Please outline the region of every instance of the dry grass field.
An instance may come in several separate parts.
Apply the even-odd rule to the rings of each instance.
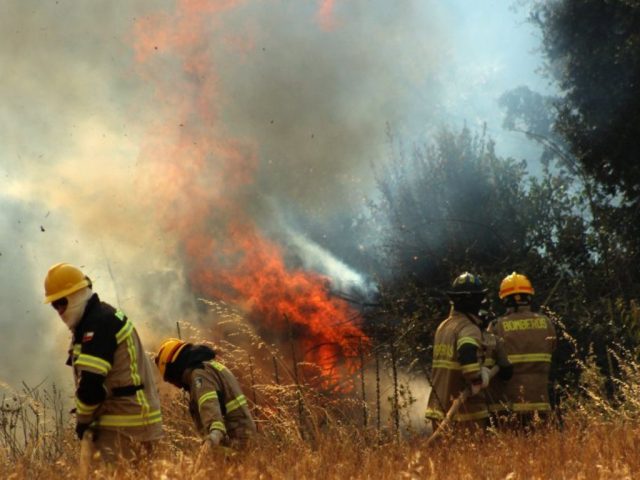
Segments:
[[[199,440],[194,437],[179,394],[165,398],[166,435],[154,458],[135,465],[123,464],[109,470],[98,469],[92,478],[127,479],[152,478],[164,479],[253,478],[364,478],[387,479],[397,478],[480,479],[633,479],[640,473],[640,426],[628,405],[620,405],[616,411],[595,398],[573,403],[566,412],[563,428],[542,428],[528,435],[494,431],[474,436],[451,436],[427,448],[425,436],[397,436],[333,419],[319,408],[315,414],[307,410],[301,427],[295,406],[292,402],[267,416],[259,412],[261,434],[255,445],[242,454],[228,454],[201,449]],[[73,478],[77,475],[78,447],[68,420],[55,427],[62,418],[34,419],[33,411],[22,418],[3,410],[2,443],[0,454],[0,478],[20,480]],[[279,393],[290,402],[296,396],[283,388]],[[28,441],[24,446],[23,431],[27,431]],[[42,422],[39,432],[36,426],[37,420]],[[49,394],[46,401],[55,402]]]
[[[276,383],[272,371],[262,372],[246,354],[246,349],[218,342],[222,357],[237,360],[229,365],[245,383],[247,396],[252,402],[260,433],[255,443],[246,452],[234,453],[204,450],[194,434],[183,394],[162,385],[165,436],[152,458],[136,463],[96,469],[91,478],[104,479],[207,479],[211,478],[370,479],[629,479],[640,478],[640,366],[633,355],[611,353],[620,367],[619,376],[613,380],[613,395],[605,396],[605,378],[591,360],[575,362],[582,372],[580,388],[564,397],[562,427],[541,427],[529,434],[491,430],[481,435],[469,436],[449,434],[432,446],[426,446],[427,433],[404,410],[410,402],[390,396],[367,397],[368,426],[363,425],[363,405],[358,394],[323,394],[314,389],[296,384],[283,365]],[[76,478],[79,458],[79,444],[74,435],[72,418],[66,412],[72,402],[53,386],[26,387],[12,398],[4,398],[0,415],[0,478],[16,480]],[[381,403],[387,404],[379,418],[377,413]],[[396,430],[396,419],[400,420],[401,431]],[[400,411],[394,416],[394,403]]]
[[[277,441],[264,438],[246,453],[225,458],[222,454],[200,453],[195,443],[184,449],[177,449],[167,442],[163,444],[155,459],[135,465],[119,465],[115,469],[98,471],[93,478],[133,479],[146,478],[170,479],[247,478],[367,478],[384,479],[401,478],[476,479],[636,479],[640,468],[640,430],[637,425],[596,422],[589,425],[571,422],[564,430],[541,431],[529,436],[501,433],[447,441],[430,448],[426,448],[424,440],[378,442],[353,428],[334,428],[322,434],[313,445],[299,440]],[[73,478],[76,473],[77,459],[77,445],[70,433],[65,436],[57,458],[44,458],[36,449],[29,449],[17,458],[12,458],[4,450],[0,469],[0,477],[10,479],[51,479]]]

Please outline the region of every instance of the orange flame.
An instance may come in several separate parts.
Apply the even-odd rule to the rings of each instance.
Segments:
[[[317,14],[317,18],[318,22],[323,29],[327,31],[333,30],[335,27],[334,10],[335,4],[335,0],[321,0],[319,8]]]
[[[241,3],[241,1],[179,0],[173,15],[163,13],[141,19],[135,25],[135,51],[141,75],[155,86],[158,105],[158,121],[149,128],[149,139],[141,149],[141,159],[150,171],[147,176],[163,225],[177,237],[178,245],[187,258],[186,264],[192,288],[202,294],[245,305],[251,313],[251,318],[283,335],[292,327],[299,336],[302,350],[298,359],[317,363],[325,379],[339,380],[337,368],[342,359],[349,371],[354,369],[356,345],[369,343],[357,324],[359,315],[347,303],[328,294],[328,280],[317,274],[287,267],[281,248],[262,234],[243,207],[242,196],[244,191],[252,186],[259,163],[254,144],[229,138],[219,120],[220,85],[216,73],[214,44],[223,49],[226,43],[213,41],[222,13]],[[331,12],[332,2],[325,0],[322,12]]]

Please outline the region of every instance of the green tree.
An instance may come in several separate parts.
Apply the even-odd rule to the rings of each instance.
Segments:
[[[497,291],[500,279],[515,270],[527,274],[534,282],[537,302],[555,312],[584,352],[592,345],[602,365],[607,366],[607,347],[619,342],[630,347],[638,344],[637,309],[634,303],[635,286],[624,282],[634,275],[624,265],[627,248],[624,239],[613,227],[619,212],[609,196],[594,182],[589,183],[561,162],[545,161],[541,175],[529,176],[525,162],[497,156],[492,140],[483,135],[475,135],[465,128],[458,132],[443,129],[429,145],[415,148],[409,155],[398,147],[388,165],[379,172],[380,200],[372,205],[377,223],[383,226],[380,242],[386,264],[380,275],[381,308],[374,312],[371,333],[377,341],[391,346],[400,362],[412,364],[416,358],[428,365],[434,329],[447,313],[449,306],[445,292],[454,277],[466,270],[480,273],[489,287],[496,311],[500,313]],[[574,372],[568,360],[573,351],[570,344],[561,344],[558,377],[567,382]],[[612,231],[604,244],[602,232]]]
[[[554,0],[540,3],[534,8],[532,19],[540,28],[543,35],[543,50],[548,61],[547,70],[564,93],[555,103],[558,110],[554,128],[567,142],[574,157],[612,193],[621,192],[624,200],[634,204],[636,209],[640,204],[640,164],[638,160],[640,153],[640,63],[640,0]]]
[[[454,277],[466,270],[481,273],[495,296],[500,279],[513,270],[525,270],[535,278],[542,278],[539,287],[541,292],[551,288],[557,275],[557,265],[544,263],[551,247],[548,229],[557,231],[563,227],[547,222],[540,222],[537,216],[546,212],[548,194],[557,209],[565,208],[570,216],[568,201],[553,201],[564,190],[550,189],[538,194],[545,197],[538,208],[528,189],[526,162],[501,158],[496,154],[493,141],[483,134],[475,135],[466,127],[457,133],[443,128],[430,145],[417,146],[409,155],[399,147],[387,166],[379,172],[380,200],[372,205],[379,225],[383,225],[381,243],[385,270],[379,274],[384,314],[391,318],[396,330],[385,329],[385,339],[402,336],[408,349],[428,358],[429,353],[424,347],[430,344],[435,328],[448,312],[449,304],[445,293]],[[399,318],[405,323],[398,328]]]

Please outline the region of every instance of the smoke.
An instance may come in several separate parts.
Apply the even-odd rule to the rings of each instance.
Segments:
[[[336,257],[329,251],[300,233],[288,230],[287,234],[290,241],[289,251],[299,257],[304,268],[308,270],[316,271],[330,278],[333,287],[344,292],[349,292],[353,291],[366,296],[370,296],[375,293],[376,287],[374,283],[370,281],[362,274],[354,270],[345,263]]]
[[[261,2],[249,3],[225,16],[223,38],[232,34],[241,38],[242,51],[233,43],[219,55],[217,62],[221,87],[227,100],[221,105],[220,116],[227,129],[237,137],[251,139],[260,158],[254,195],[247,198],[259,209],[266,196],[280,208],[292,207],[302,214],[317,217],[329,217],[339,211],[359,209],[373,186],[372,163],[382,161],[386,154],[386,124],[405,125],[421,111],[427,121],[436,105],[440,86],[436,79],[441,62],[445,43],[436,9],[432,17],[416,19],[416,2],[402,2],[390,7],[388,2],[359,0],[346,2],[323,2],[321,12],[332,10],[337,26],[329,31],[316,27],[314,16],[304,2]],[[415,88],[425,92],[420,106],[415,103]]]
[[[352,203],[361,183],[369,189],[373,181],[369,168],[379,144],[370,138],[384,137],[385,120],[409,109],[409,94],[403,85],[415,70],[416,61],[384,37],[401,37],[411,24],[413,9],[395,8],[389,16],[379,4],[377,14],[367,21],[349,22],[349,17],[370,11],[371,3],[359,2],[335,12],[347,26],[327,32],[316,25],[307,5],[284,2],[234,2],[178,1],[174,10],[157,12],[135,22],[135,56],[139,73],[155,91],[156,113],[139,156],[145,176],[144,190],[156,208],[158,223],[176,239],[193,289],[208,297],[244,303],[255,320],[281,331],[290,323],[299,327],[301,340],[315,355],[324,372],[334,371],[335,358],[347,357],[354,339],[364,336],[356,324],[359,316],[342,299],[328,297],[326,281],[315,272],[306,272],[288,262],[278,235],[268,235],[270,230],[283,230],[276,222],[281,207],[321,218]],[[323,262],[323,270],[338,272],[331,255],[318,255],[318,249],[298,249],[297,253],[313,255],[305,264]],[[433,61],[435,46],[422,57],[427,73]]]
[[[382,429],[391,432],[395,432],[395,415],[394,406],[397,399],[398,413],[398,419],[401,433],[410,437],[417,435],[428,435],[432,432],[430,422],[425,422],[424,414],[427,408],[431,387],[430,382],[420,375],[414,373],[398,372],[397,383],[397,397],[390,365],[380,362],[379,379],[379,384],[376,383],[376,370],[370,366],[365,369],[365,396],[368,408],[368,419],[369,425],[378,425],[378,405],[380,409],[380,425]]]
[[[180,106],[161,104],[155,95],[154,73],[170,85],[186,73],[170,61],[142,74],[135,59],[134,39],[137,24],[156,14],[175,15],[177,2],[132,1],[115,9],[106,0],[82,4],[68,0],[43,3],[30,0],[0,4],[0,24],[3,34],[0,57],[4,65],[12,65],[3,75],[0,94],[4,107],[0,113],[5,140],[0,144],[3,192],[2,279],[3,305],[12,305],[2,319],[9,333],[26,339],[3,351],[5,364],[18,365],[12,358],[33,342],[46,354],[20,363],[16,370],[3,375],[13,381],[47,372],[52,362],[39,360],[50,354],[63,360],[68,334],[42,302],[42,279],[49,265],[66,260],[81,266],[93,278],[96,291],[106,300],[125,309],[141,329],[169,331],[177,320],[195,320],[199,315],[185,275],[183,258],[176,255],[176,237],[157,215],[156,193],[190,188],[169,171],[163,184],[151,183],[139,153],[158,114],[174,109],[179,129]],[[204,81],[219,82],[219,94],[205,100],[214,102],[223,135],[252,150],[257,173],[251,182],[222,186],[214,163],[198,181],[211,189],[220,188],[220,196],[197,198],[179,205],[189,210],[204,208],[197,200],[224,204],[229,194],[261,228],[279,230],[271,221],[278,209],[288,208],[301,215],[327,215],[351,207],[371,183],[369,162],[381,157],[381,135],[385,122],[397,120],[411,101],[405,83],[408,70],[429,72],[433,51],[416,59],[400,51],[410,33],[411,7],[379,10],[382,4],[326,2],[311,3],[274,1],[229,3],[209,2],[210,6],[222,5],[225,17],[204,30],[212,35],[215,67]],[[359,276],[320,248],[298,250],[311,258],[304,263],[330,274]],[[181,209],[172,212],[173,219],[190,213]],[[29,256],[17,244],[30,249]]]
[[[29,233],[35,237],[40,233],[39,220],[34,212],[4,196],[0,196],[3,206],[0,215],[0,230],[2,234],[0,241],[0,270],[2,274],[2,282],[0,290],[0,304],[2,308],[0,319],[3,340],[0,352],[0,361],[4,367],[1,378],[14,383],[23,380],[32,384],[38,383],[55,370],[55,362],[51,362],[52,344],[47,334],[51,330],[43,312],[41,291],[36,294],[30,268],[14,268],[14,266],[31,266],[32,258],[32,246],[21,242],[21,238]],[[29,294],[16,295],[17,292],[28,292]],[[65,361],[61,359],[60,365]]]
[[[335,26],[335,20],[333,16],[333,10],[335,6],[335,0],[321,0],[319,9],[318,10],[316,18],[320,26],[325,30],[332,30]]]
[[[176,320],[198,321],[201,315],[193,297],[193,270],[211,265],[189,254],[201,249],[203,256],[217,254],[215,240],[228,236],[230,219],[270,238],[263,245],[268,250],[274,242],[293,247],[287,258],[298,257],[303,266],[330,276],[338,287],[368,284],[349,264],[348,247],[329,252],[323,240],[299,228],[309,224],[315,231],[336,232],[337,221],[358,211],[374,186],[371,165],[387,157],[385,129],[391,123],[400,132],[421,130],[424,122],[437,119],[442,88],[440,73],[451,51],[448,22],[438,1],[331,0],[311,1],[131,0],[115,7],[106,0],[89,2],[24,0],[0,3],[0,60],[6,67],[0,80],[2,139],[0,143],[0,224],[0,285],[7,338],[26,338],[3,348],[3,365],[17,365],[9,378],[39,378],[52,364],[41,360],[51,355],[64,361],[67,333],[49,308],[41,304],[42,280],[50,264],[65,260],[84,267],[102,298],[123,308],[141,329],[159,335],[173,333]],[[185,65],[174,54],[181,42],[193,41],[189,33],[203,36]],[[176,27],[154,31],[186,34],[185,38],[140,35],[157,24]],[[28,345],[44,354],[18,364],[13,357]],[[185,23],[184,9],[195,10],[196,30]],[[148,348],[154,348],[155,337],[143,337]],[[345,238],[331,245],[358,243]]]
[[[0,61],[7,66],[0,82],[2,141],[0,145],[1,198],[0,281],[3,309],[1,317],[5,334],[1,356],[4,365],[12,365],[0,377],[16,385],[21,380],[39,382],[45,377],[68,380],[64,365],[70,335],[50,307],[42,304],[44,276],[50,265],[64,260],[78,265],[92,278],[96,290],[104,300],[124,308],[139,328],[175,325],[175,320],[193,318],[195,309],[178,261],[171,256],[172,240],[148,220],[150,211],[141,197],[136,163],[142,129],[150,114],[148,87],[136,77],[130,40],[135,18],[153,5],[147,1],[131,1],[115,9],[109,1],[82,3],[65,0],[46,2],[30,1],[0,3]],[[154,348],[153,339],[147,336],[146,348]]]

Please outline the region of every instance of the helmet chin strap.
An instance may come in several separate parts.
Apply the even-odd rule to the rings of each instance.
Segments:
[[[89,287],[85,287],[80,290],[71,294],[67,297],[68,301],[68,305],[64,312],[60,315],[63,321],[71,331],[73,331],[81,319],[87,304],[93,293]]]

